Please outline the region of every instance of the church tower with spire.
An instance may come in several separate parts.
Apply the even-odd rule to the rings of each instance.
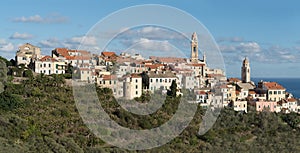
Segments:
[[[198,41],[196,32],[195,31],[192,35],[191,40],[191,62],[198,62]]]
[[[250,65],[248,60],[245,56],[245,60],[244,58],[241,70],[241,78],[243,83],[246,83],[251,82],[250,75]]]

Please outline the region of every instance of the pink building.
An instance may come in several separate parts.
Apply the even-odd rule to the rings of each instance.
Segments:
[[[255,102],[256,110],[257,111],[269,110],[271,112],[277,112],[278,108],[277,110],[277,102],[271,101],[265,101],[262,100]]]

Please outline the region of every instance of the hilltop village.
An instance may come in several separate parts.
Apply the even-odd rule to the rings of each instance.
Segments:
[[[257,111],[267,110],[273,112],[282,112],[286,113],[295,112],[300,113],[300,106],[297,99],[290,93],[286,92],[286,88],[276,82],[259,81],[257,85],[251,81],[251,72],[249,59],[245,58],[242,62],[241,71],[241,79],[237,78],[226,78],[223,70],[210,68],[207,64],[205,53],[203,53],[202,59],[199,59],[199,53],[197,34],[193,33],[191,40],[191,52],[190,58],[166,57],[161,57],[151,56],[147,59],[139,54],[132,55],[127,53],[122,53],[118,55],[114,52],[103,51],[100,55],[92,54],[88,51],[63,48],[56,48],[51,51],[51,55],[41,55],[41,48],[28,43],[20,46],[16,54],[16,64],[21,65],[37,74],[43,74],[47,75],[56,74],[63,74],[73,72],[73,78],[78,82],[94,83],[101,87],[111,88],[115,98],[133,99],[141,96],[144,92],[153,93],[160,90],[161,94],[166,94],[173,82],[176,83],[177,95],[182,95],[184,90],[192,91],[196,96],[194,103],[198,103],[203,107],[207,107],[215,103],[219,103],[224,107],[231,107],[236,111],[247,112],[248,108],[247,106],[251,105],[255,107]]]

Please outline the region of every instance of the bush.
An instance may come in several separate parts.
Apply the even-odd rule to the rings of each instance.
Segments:
[[[22,107],[22,100],[20,96],[9,93],[5,91],[6,92],[1,93],[0,96],[0,108],[3,110],[10,111],[14,109],[19,108],[21,105]]]

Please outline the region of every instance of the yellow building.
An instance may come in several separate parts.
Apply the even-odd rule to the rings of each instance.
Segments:
[[[15,59],[16,58],[17,65],[24,64],[26,66],[28,66],[32,60],[32,59],[34,60],[38,58],[40,58],[41,54],[41,52],[40,48],[28,43],[27,43],[25,44],[24,44],[20,46],[18,51],[17,51],[16,55]]]
[[[263,89],[267,90],[267,99],[271,101],[279,101],[283,99],[285,99],[285,93],[286,89],[282,86],[279,84],[275,82],[263,82]]]

